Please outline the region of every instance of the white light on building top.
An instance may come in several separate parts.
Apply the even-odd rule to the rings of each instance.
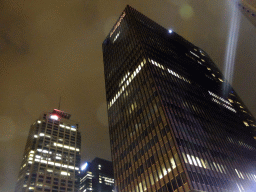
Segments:
[[[85,170],[88,164],[87,161],[81,168],[81,170]]]
[[[57,115],[51,115],[50,118],[54,120],[58,120],[59,119]]]

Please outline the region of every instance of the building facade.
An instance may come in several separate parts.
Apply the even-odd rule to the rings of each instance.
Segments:
[[[111,161],[109,161],[99,158],[95,158],[91,163],[87,162],[82,166],[80,176],[80,192],[114,192],[114,180],[113,165]]]
[[[74,192],[79,190],[79,173],[80,161],[81,139],[80,133],[78,130],[78,124],[70,119],[71,115],[59,110],[54,109],[52,113],[43,113],[38,120],[32,124],[30,129],[29,134],[25,148],[16,186],[15,190],[16,192],[39,191],[49,191],[53,192],[64,191],[70,191]]]
[[[115,179],[116,184],[119,192],[129,191],[157,191],[161,192],[170,191],[210,191],[256,191],[256,169],[255,120],[232,87],[226,81],[221,72],[206,53],[171,30],[165,29],[131,7],[127,6],[103,43],[103,53],[105,80],[111,148]]]

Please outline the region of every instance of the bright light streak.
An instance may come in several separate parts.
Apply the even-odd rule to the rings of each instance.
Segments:
[[[50,118],[56,120],[58,120],[58,116],[56,115],[51,115]]]
[[[170,33],[174,32],[170,29],[167,31]]]
[[[81,168],[81,170],[85,170],[88,164],[87,161]]]
[[[230,1],[228,1],[229,7],[231,7],[231,20],[229,28],[228,39],[226,50],[225,63],[225,68],[224,73],[225,71],[225,77],[227,81],[232,85],[234,67],[235,61],[237,44],[239,32],[240,23],[241,15],[240,11],[236,8],[236,3],[230,3]],[[225,83],[223,84],[224,88],[224,94],[227,94],[228,90],[228,84],[225,85]]]

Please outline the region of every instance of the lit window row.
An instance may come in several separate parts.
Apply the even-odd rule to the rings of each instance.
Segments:
[[[34,157],[38,159],[43,158],[42,156],[38,155],[37,155]],[[61,160],[62,158],[60,156],[56,156],[55,159]],[[51,160],[51,158],[48,158],[48,160]],[[57,154],[56,153],[56,155],[57,155]],[[33,159],[33,158],[32,157],[32,159]]]
[[[223,98],[218,96],[218,95],[215,94],[210,91],[208,91],[209,94],[214,97],[218,99],[231,106],[233,105],[228,101]]]
[[[169,73],[178,78],[181,79],[186,82],[191,83],[190,81],[177,73],[172,70],[168,68],[166,68],[168,72]],[[164,70],[165,70],[165,67],[157,62],[151,59],[148,60],[154,65]]]
[[[66,126],[62,124],[60,124],[60,127],[65,128],[72,131],[76,131],[75,126],[71,126],[70,128],[70,126]]]
[[[70,175],[70,173],[63,171],[61,171],[61,175],[71,176]]]
[[[227,104],[223,104],[223,106],[232,111],[236,113],[236,110],[235,109],[231,107],[226,105]]]
[[[233,138],[228,137],[229,142],[234,143],[232,144],[237,144],[241,146],[246,147],[252,150],[255,150],[255,148],[247,144],[240,141],[238,141],[238,143],[232,139]]]
[[[40,133],[39,136],[41,137],[45,136],[46,137],[51,138],[51,136],[43,133]],[[38,135],[34,135],[34,138],[38,138]]]
[[[206,169],[208,169],[215,170],[215,171],[227,174],[225,169],[223,165],[221,164],[217,164],[219,163],[212,162],[212,165],[207,162],[207,160],[200,158],[196,156],[191,155],[182,153],[183,157],[185,161],[185,163],[189,163],[191,165],[202,167]]]
[[[32,162],[34,155],[34,151],[32,149],[29,153],[28,162],[30,164],[32,164]],[[27,165],[25,164],[22,166],[25,167]]]
[[[177,77],[180,79],[181,79],[186,82],[191,84],[191,82],[187,79],[173,71],[169,69],[167,69],[168,72]]]
[[[201,61],[195,59],[194,57],[192,57],[190,55],[186,53],[186,56],[187,56],[193,60],[198,62],[199,64],[202,65],[202,62],[205,62],[205,60],[204,59],[201,59]],[[193,55],[199,59],[201,58],[195,53],[191,51],[189,52]],[[201,61],[203,61],[201,62]]]
[[[245,146],[250,149],[254,149],[255,151],[255,148],[251,146],[240,141],[239,140],[239,144],[243,146]]]
[[[244,177],[241,171],[240,171],[236,169],[235,168],[236,174],[237,172],[238,177],[244,179]]]
[[[240,183],[240,187],[238,183],[236,183],[239,190],[239,192],[245,191],[244,190],[244,189],[242,185]]]
[[[212,100],[220,105],[221,105],[230,110],[231,111],[236,113],[236,110],[220,102],[214,98],[212,98]]]
[[[52,152],[47,150],[38,149],[36,150],[43,153],[47,153],[52,154]]]
[[[94,177],[91,172],[87,172],[87,174],[79,181],[83,181],[87,179],[88,177],[88,179],[92,179],[92,177]]]
[[[120,32],[118,32],[118,33],[115,37],[113,41],[113,43],[116,41],[120,34]]]
[[[129,71],[123,78],[120,83],[119,85],[120,87],[127,78],[130,74]]]
[[[52,161],[42,160],[41,158],[41,160],[36,158],[35,161],[38,162],[45,164],[54,165],[60,167],[71,169],[79,170],[79,168],[77,167],[72,166],[64,164],[59,163],[55,163]],[[32,160],[30,164],[34,163],[32,162]]]
[[[147,62],[144,60],[134,71],[130,76],[125,82],[124,84],[118,92],[110,102],[108,105],[108,108],[110,108],[116,101],[124,91],[126,88],[136,76],[140,71],[145,64]]]
[[[218,78],[220,82],[225,82],[220,78]]]
[[[150,62],[154,65],[164,70],[165,69],[164,66],[151,59],[152,60],[149,59]]]
[[[79,190],[81,190],[86,186],[84,185],[82,186],[81,186]]]
[[[215,170],[215,171],[227,174],[226,171],[227,168],[223,168],[225,167],[221,164],[220,164],[213,162],[209,164],[206,160],[192,155],[182,153],[183,157],[185,161],[185,163],[188,163],[192,165],[202,167],[206,169],[208,169]],[[244,173],[244,174],[240,171],[236,169],[235,170],[239,178],[244,179],[245,179],[245,176],[247,176],[247,179],[250,180],[255,181],[256,183],[256,175],[249,173]]]
[[[112,178],[107,177],[103,176],[102,177],[104,180],[104,182],[113,183],[114,183],[114,179]]]
[[[200,51],[201,55],[204,56],[206,55],[204,53],[201,49]]]
[[[243,122],[245,126],[249,126],[249,124],[245,121],[243,121]]]
[[[79,148],[75,148],[70,146],[57,143],[54,142],[54,146],[60,147],[72,150],[79,151],[80,151]]]
[[[198,58],[200,58],[198,55],[191,51],[189,52]]]
[[[245,179],[246,176],[248,178],[246,179],[256,182],[256,175],[251,173],[245,173],[247,172],[242,173],[242,172],[236,169],[235,170],[235,171],[237,174],[239,178],[244,179]]]

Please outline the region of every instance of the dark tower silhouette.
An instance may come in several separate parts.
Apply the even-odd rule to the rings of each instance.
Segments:
[[[128,191],[210,191],[247,191],[252,190],[256,183],[256,169],[255,120],[232,87],[228,84],[220,71],[205,52],[175,33],[162,27],[128,5],[103,43],[103,53],[107,104],[112,157],[116,184],[119,192]],[[226,87],[227,93],[223,93],[223,87]]]

